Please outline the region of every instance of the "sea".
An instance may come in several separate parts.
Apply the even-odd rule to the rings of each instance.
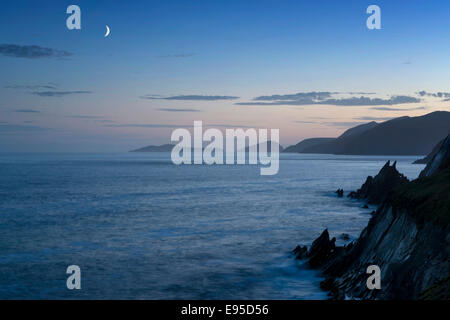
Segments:
[[[323,279],[318,271],[309,269],[304,262],[295,259],[291,251],[299,244],[309,246],[326,227],[339,245],[355,240],[366,225],[375,207],[362,208],[363,203],[346,197],[338,198],[334,191],[343,187],[345,194],[360,187],[368,175],[375,175],[388,160],[396,160],[398,170],[410,179],[416,178],[424,166],[411,163],[419,157],[391,156],[347,156],[304,154],[280,154],[280,168],[277,175],[261,177],[258,165],[173,165],[169,153],[64,154],[4,154],[0,155],[0,299],[326,299],[328,294],[320,289],[319,284]],[[67,268],[72,265],[80,266],[81,290],[67,288]],[[342,240],[342,233],[350,235],[350,240]]]

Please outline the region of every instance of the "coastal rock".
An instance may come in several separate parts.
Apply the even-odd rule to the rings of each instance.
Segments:
[[[336,248],[335,244],[336,238],[333,238],[330,240],[329,234],[326,228],[317,239],[313,241],[310,249],[308,250],[306,246],[302,246],[298,245],[292,252],[296,255],[296,259],[303,259],[308,258],[308,262],[311,268],[318,268],[334,254]]]
[[[409,181],[403,174],[399,173],[396,167],[396,163],[395,161],[391,167],[390,162],[389,160],[383,167],[380,171],[375,177],[369,176],[367,177],[366,181],[362,186],[362,187],[355,192],[350,192],[349,197],[356,199],[362,199],[366,200],[369,204],[379,204],[386,200],[390,195],[393,189],[408,182]]]
[[[438,152],[440,149],[445,140],[446,139],[443,139],[437,144],[427,156],[421,159],[419,159],[413,162],[413,164],[428,164]]]
[[[321,283],[321,287],[329,292],[333,299],[371,299],[392,300],[419,299],[450,300],[450,168],[448,161],[450,146],[447,138],[431,164],[424,169],[422,177],[411,182],[401,184],[392,190],[392,194],[383,201],[357,240],[343,247],[335,247],[326,230],[314,242],[308,255],[310,266],[321,269],[326,279]],[[371,265],[378,265],[381,271],[381,290],[369,290],[365,284],[368,278],[367,269]],[[314,253],[320,254],[319,262],[310,263]],[[388,163],[383,169],[392,171]]]
[[[350,239],[350,235],[346,233],[342,233],[339,237],[341,240],[345,240],[346,241]]]
[[[310,249],[308,253],[309,260],[309,264],[312,268],[316,268],[321,266],[331,255],[335,249],[335,243],[336,239],[334,238],[330,239],[329,234],[326,228],[322,233],[312,244]]]
[[[419,177],[423,177],[430,176],[439,171],[450,167],[450,136],[449,134],[445,140],[442,143],[441,147],[437,153],[433,156],[431,160],[427,165],[425,169],[421,172]]]
[[[297,246],[293,251],[293,252],[296,257],[296,259],[305,259],[308,255],[308,250],[306,246],[302,246],[298,245]]]
[[[343,197],[344,191],[343,189],[338,189],[334,192],[339,196],[337,197]]]

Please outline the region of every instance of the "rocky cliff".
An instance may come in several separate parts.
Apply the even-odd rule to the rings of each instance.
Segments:
[[[439,151],[423,171],[420,178],[410,182],[405,182],[402,176],[392,170],[387,174],[388,163],[381,171],[395,180],[402,182],[389,191],[389,195],[380,196],[379,207],[367,226],[362,232],[358,240],[343,247],[334,246],[334,240],[329,238],[328,229],[323,232],[310,249],[298,246],[295,251],[298,258],[306,258],[312,268],[321,268],[326,279],[321,285],[324,289],[329,290],[331,297],[338,299],[450,299],[450,151],[450,137],[446,138]],[[369,276],[366,272],[369,265],[378,265],[381,270],[381,289],[368,290],[366,283]],[[383,183],[380,179],[377,190],[383,190]],[[377,192],[372,190],[369,194],[373,195]]]
[[[440,149],[434,154],[432,158],[427,164],[426,168],[421,172],[420,177],[430,176],[443,170],[450,167],[450,135],[448,135],[446,139],[442,143]]]
[[[358,191],[349,193],[349,197],[358,199],[362,199],[366,200],[369,204],[377,204],[381,203],[387,199],[391,194],[394,189],[400,186],[409,182],[407,178],[396,170],[396,163],[395,161],[391,167],[389,160],[383,167],[378,174],[374,177],[371,176],[367,177],[366,181]]]
[[[440,141],[439,142],[426,157],[419,159],[413,162],[413,164],[427,164],[432,160],[434,156],[440,149],[445,139],[444,139]]]

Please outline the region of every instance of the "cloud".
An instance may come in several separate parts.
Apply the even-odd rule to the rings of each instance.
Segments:
[[[89,94],[93,92],[89,91],[82,91],[78,90],[80,91],[35,91],[31,93],[42,97],[61,97],[69,95],[84,94]]]
[[[161,97],[156,95],[147,95],[146,96],[142,96],[139,98],[145,99],[149,99],[153,100],[155,99],[170,100],[174,100],[195,101],[208,101],[227,100],[232,100],[237,99],[240,97],[230,96],[208,95],[181,95],[165,97]]]
[[[377,93],[373,92],[347,92],[343,94],[359,95],[374,95]]]
[[[101,120],[95,120],[95,122],[102,123],[113,123],[116,121],[104,119],[99,119]]]
[[[442,92],[430,93],[425,91],[421,91],[417,93],[422,97],[425,96],[429,96],[437,98],[450,98],[450,93],[446,92]]]
[[[104,117],[100,116],[83,115],[70,115],[72,116],[65,116],[68,118],[87,119],[101,119]]]
[[[45,90],[52,89],[56,89],[58,88],[54,85],[50,85],[50,84],[48,85],[12,85],[6,86],[3,88],[12,89],[21,89],[38,90]]]
[[[236,103],[236,105],[244,105],[249,106],[254,105],[258,105],[262,106],[267,105],[324,105],[345,106],[363,106],[386,105],[391,105],[420,102],[420,99],[409,96],[392,96],[388,99],[372,98],[362,96],[358,97],[342,98],[330,98],[334,95],[340,93],[324,92],[307,92],[305,93],[299,93],[291,95],[283,95],[263,96],[257,97],[253,99],[254,102],[248,102]]]
[[[40,132],[50,130],[52,129],[35,126],[21,125],[7,124],[5,125],[0,125],[0,132],[5,133],[25,132]]]
[[[240,125],[228,124],[210,124],[208,125],[202,125],[205,127],[212,127],[229,128],[256,128],[253,126]]]
[[[68,57],[74,55],[71,53],[66,51],[49,48],[42,47],[35,45],[24,45],[26,46],[11,44],[0,44],[0,55],[11,57],[20,58],[36,59],[41,58],[61,58]]]
[[[176,108],[161,108],[156,110],[159,110],[157,111],[174,112],[202,112],[201,110],[193,109]]]
[[[385,111],[409,111],[420,110],[424,110],[427,108],[425,107],[421,107],[405,108],[401,108],[383,107],[373,107],[372,110]]]
[[[105,125],[105,127],[124,128],[179,128],[192,127],[193,125],[181,125],[161,124],[111,124],[109,125]]]
[[[186,58],[191,57],[195,55],[194,53],[180,53],[178,54],[174,54],[162,55],[156,57],[158,58]]]
[[[23,113],[39,113],[41,112],[36,110],[30,109],[18,109],[14,110],[14,112]]]
[[[390,120],[394,118],[392,117],[378,117],[368,116],[365,116],[361,117],[352,118],[355,120],[359,120],[376,121],[381,121]]]
[[[300,93],[284,95],[259,96],[259,97],[254,98],[253,101],[304,101],[309,100],[307,101],[318,100],[323,100],[327,98],[329,98],[336,93],[328,92],[303,92],[305,93]]]
[[[326,122],[325,125],[339,127],[353,127],[359,125],[367,123],[365,122]]]
[[[370,98],[362,96],[358,98],[357,97],[338,99],[332,99],[326,100],[318,104],[329,104],[337,106],[361,106],[382,105],[393,105],[411,103],[417,103],[421,100],[414,97],[408,96],[393,96],[388,99],[374,98]]]
[[[104,126],[106,127],[123,128],[192,128],[193,124],[186,125],[178,124],[174,125],[170,124],[110,124]],[[239,125],[229,124],[207,124],[203,123],[203,127],[216,128],[254,128],[254,126]]]
[[[315,124],[318,122],[310,121],[294,121],[294,123],[307,124]]]

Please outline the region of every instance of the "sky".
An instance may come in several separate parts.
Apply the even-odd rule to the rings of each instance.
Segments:
[[[194,120],[202,120],[205,127],[228,128],[276,128],[280,130],[280,143],[285,146],[313,137],[336,137],[350,127],[371,121],[382,121],[401,116],[417,116],[438,110],[450,110],[450,2],[430,0],[364,1],[357,0],[339,1],[326,0],[304,1],[227,0],[95,1],[16,1],[2,2],[0,10],[0,152],[122,152],[148,145],[169,143],[171,132],[176,128],[192,126]],[[77,4],[81,10],[81,30],[69,30],[66,26],[67,6]],[[381,10],[381,30],[369,30],[366,25],[368,5],[377,4]],[[104,37],[107,24],[111,35]]]

